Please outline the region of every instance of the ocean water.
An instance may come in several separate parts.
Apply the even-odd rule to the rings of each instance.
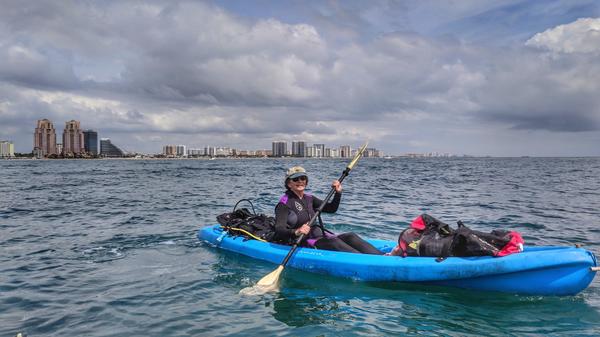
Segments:
[[[0,160],[0,336],[13,336],[20,332],[33,336],[387,336],[399,335],[472,336],[587,336],[600,335],[600,276],[584,292],[572,297],[537,297],[410,285],[374,285],[286,269],[279,293],[250,297],[238,295],[240,289],[252,285],[277,266],[213,248],[196,240],[196,232],[202,226],[215,223],[216,215],[229,211],[240,198],[251,198],[258,212],[270,214],[283,190],[283,175],[286,167],[301,164],[310,172],[309,190],[322,197],[347,164],[342,160],[279,159],[215,160]],[[479,231],[505,227],[520,231],[530,245],[565,245],[584,244],[586,248],[600,254],[600,158],[457,158],[387,159],[364,158],[344,183],[344,193],[338,213],[324,215],[324,220],[332,231],[353,231],[365,236],[392,240],[416,216],[425,211],[452,225],[459,220]]]

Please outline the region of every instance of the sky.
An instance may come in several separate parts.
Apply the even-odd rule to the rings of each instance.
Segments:
[[[435,152],[462,155],[519,156],[600,156],[600,0],[398,1],[265,1],[130,1],[126,0],[74,1],[2,0],[0,15],[0,140],[13,140],[16,152],[31,152],[36,120],[47,118],[53,122],[60,140],[66,121],[79,120],[83,129],[93,129],[127,152],[159,153],[165,144],[183,144],[191,148],[226,146],[246,150],[269,149],[274,140],[359,146],[368,138],[371,146],[391,155]]]

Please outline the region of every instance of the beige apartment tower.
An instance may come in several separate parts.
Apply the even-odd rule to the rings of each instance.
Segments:
[[[84,137],[83,130],[81,130],[79,121],[73,120],[66,122],[64,131],[63,132],[63,153],[65,156],[72,155],[76,155],[80,154],[84,152]]]
[[[14,145],[12,142],[8,141],[0,141],[0,158],[9,158],[14,157]]]
[[[40,157],[47,157],[48,155],[57,154],[56,149],[56,133],[52,122],[47,119],[37,120],[37,126],[34,133],[34,152]]]

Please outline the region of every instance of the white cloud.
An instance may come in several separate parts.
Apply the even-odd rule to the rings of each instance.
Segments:
[[[600,52],[600,18],[582,18],[571,23],[558,26],[536,34],[526,42],[526,45],[547,49],[554,52],[571,53],[596,53]]]
[[[140,151],[159,151],[163,142],[187,143],[194,146],[213,144],[265,147],[275,138],[291,140],[297,138],[335,144],[348,143],[348,139],[370,137],[390,154],[410,150],[464,153],[463,146],[475,148],[476,144],[494,144],[487,136],[503,132],[502,141],[510,140],[513,133],[544,130],[544,136],[556,133],[597,133],[600,128],[600,92],[597,29],[598,19],[584,19],[534,35],[526,44],[537,48],[523,48],[522,43],[509,49],[467,43],[452,37],[433,37],[406,31],[391,31],[377,35],[361,15],[320,16],[320,25],[300,18],[289,24],[282,19],[242,17],[204,2],[185,1],[140,3],[132,1],[73,3],[66,7],[59,2],[32,2],[27,5],[37,7],[35,18],[21,15],[21,2],[13,1],[8,11],[0,11],[0,54],[5,61],[0,64],[0,132],[21,127],[25,152],[31,143],[30,134],[37,118],[51,118],[60,129],[65,121],[78,118],[84,125]],[[387,16],[387,7],[373,3],[374,17]],[[339,31],[349,30],[364,30],[351,38],[339,38]],[[465,10],[479,12],[478,2],[468,2]],[[402,6],[395,6],[394,13],[402,12]],[[390,30],[395,17],[388,17]],[[354,18],[348,26],[344,18]]]

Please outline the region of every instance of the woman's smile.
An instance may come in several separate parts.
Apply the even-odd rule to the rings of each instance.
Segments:
[[[292,182],[292,186],[297,189],[304,189],[306,186],[306,181],[299,181],[297,182]]]

